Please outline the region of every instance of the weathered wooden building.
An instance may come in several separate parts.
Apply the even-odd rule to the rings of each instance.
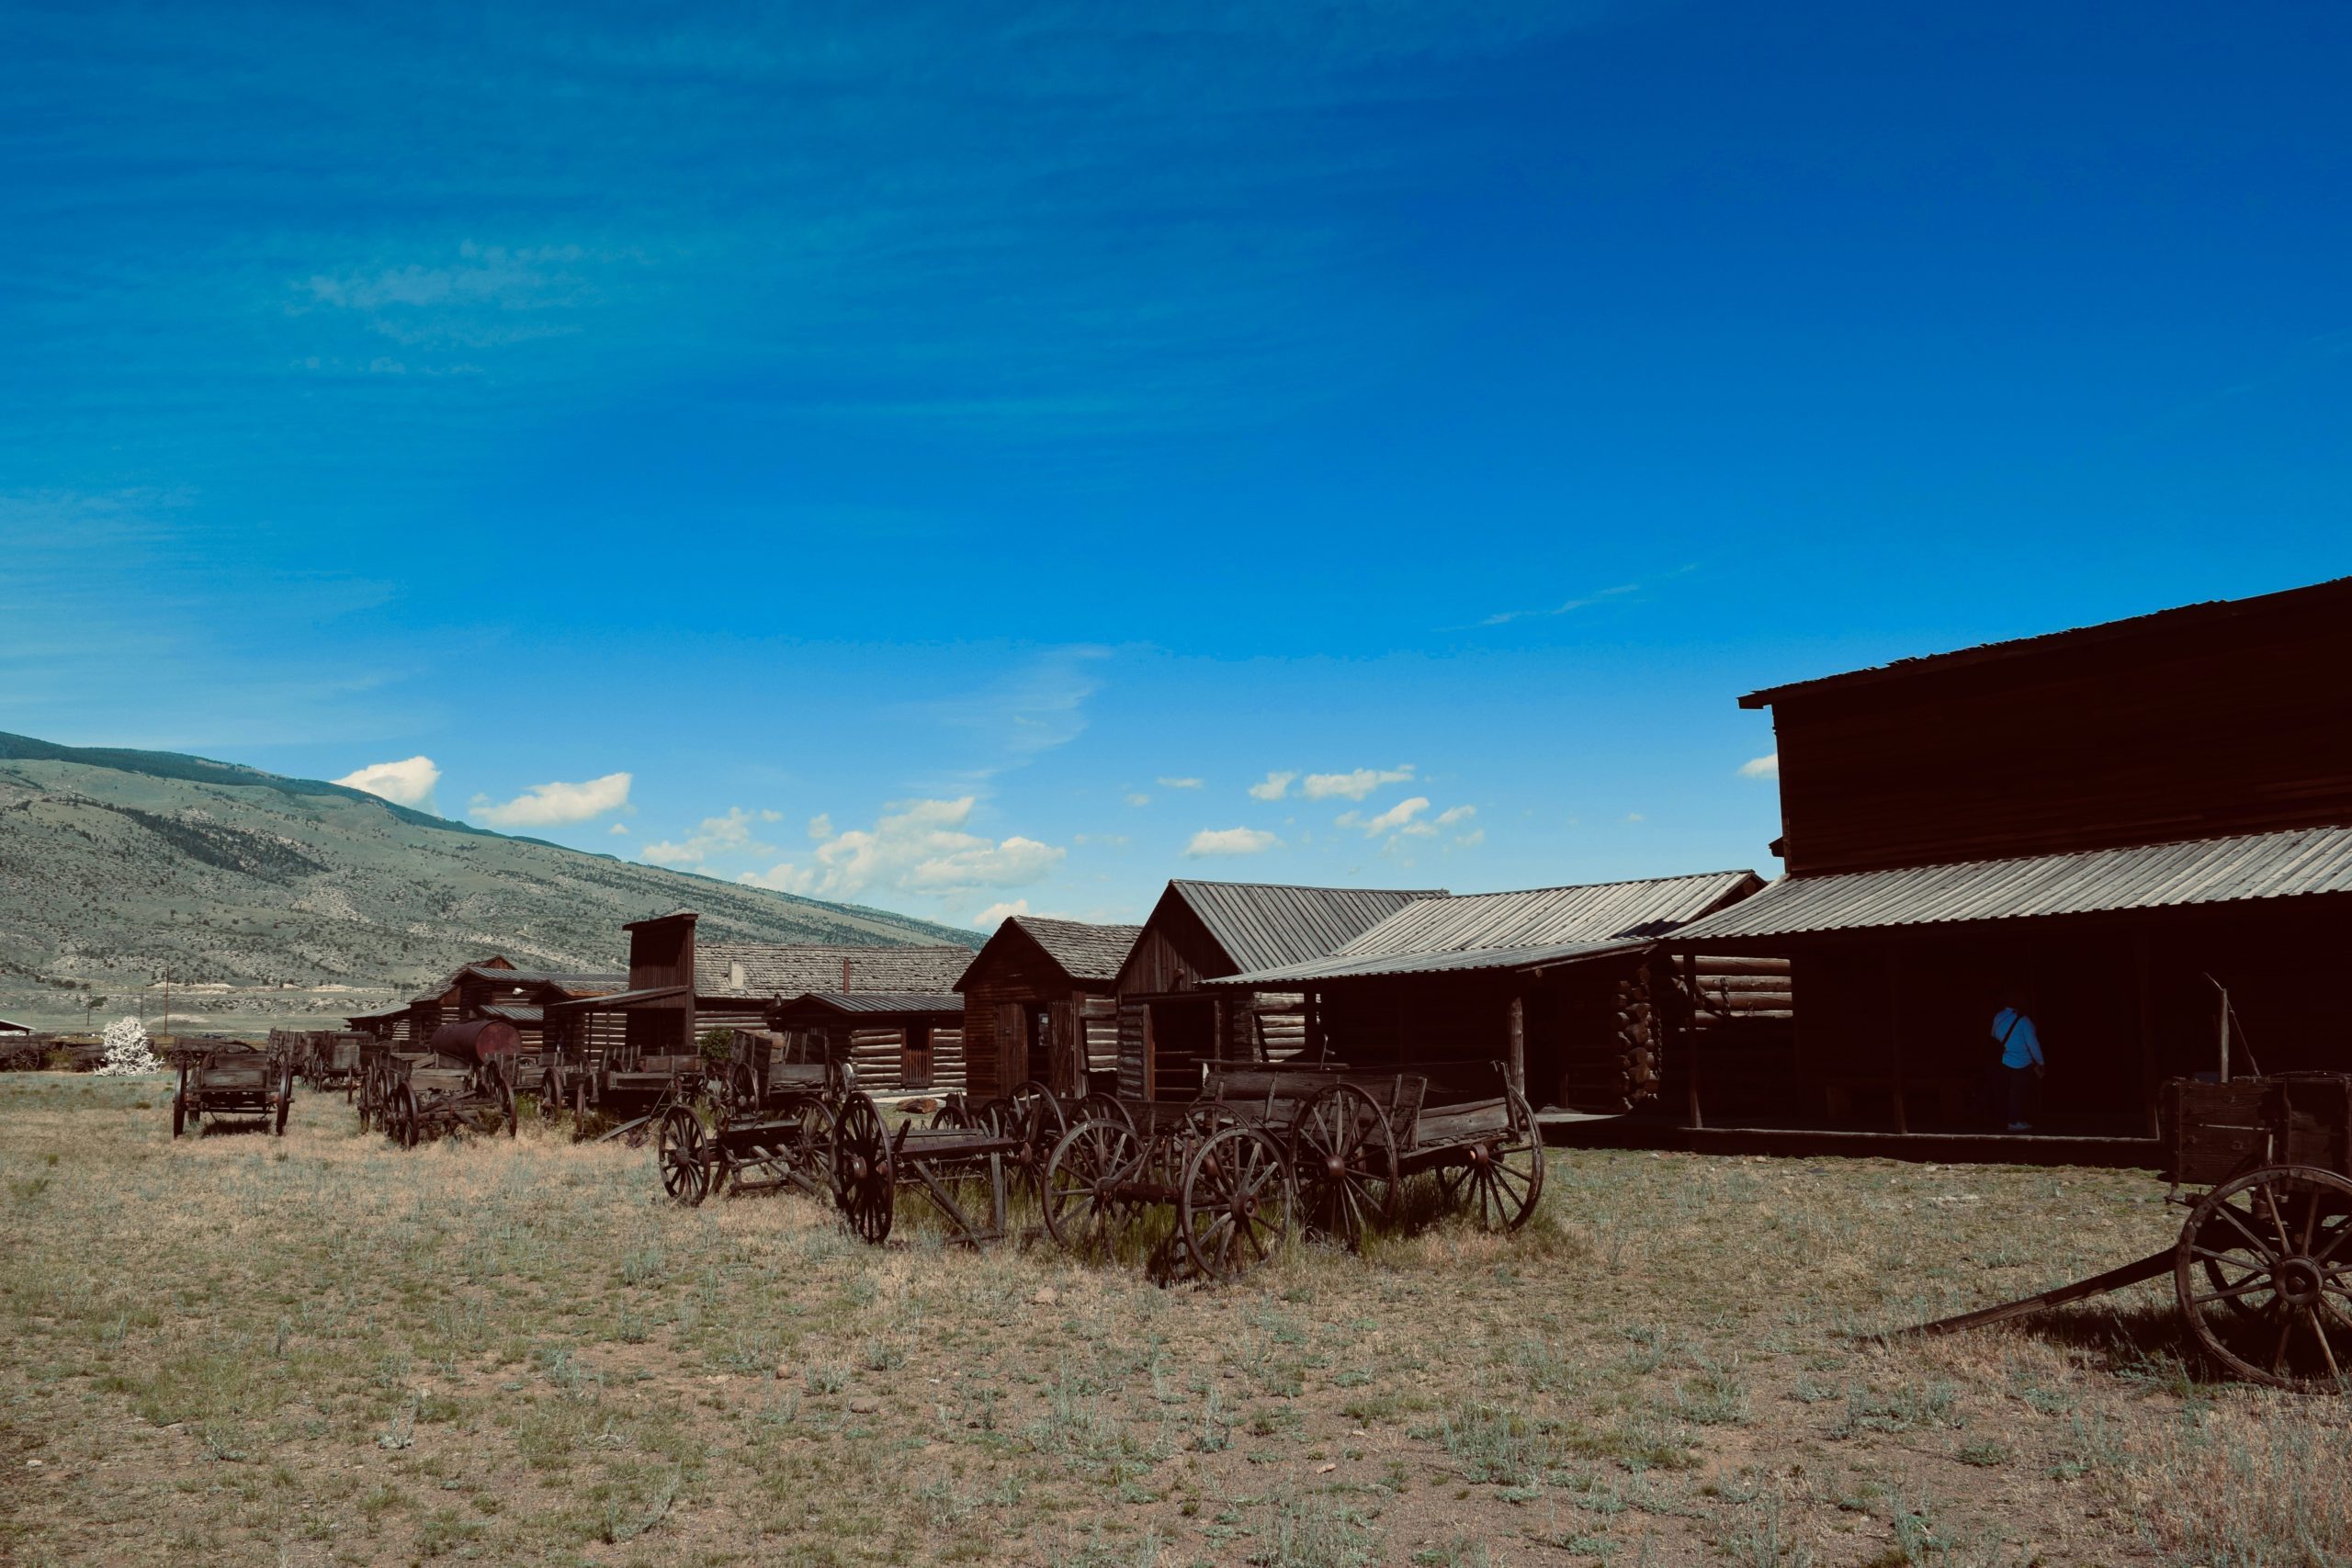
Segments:
[[[1210,989],[1303,993],[1306,1037],[1319,1055],[1354,1066],[1501,1063],[1534,1105],[1606,1113],[1627,1111],[1656,1095],[1660,1079],[1660,1035],[1683,1005],[1672,970],[1654,963],[1659,939],[1693,920],[1735,905],[1765,886],[1756,873],[1741,870],[1599,885],[1415,899],[1325,954],[1207,981]]]
[[[964,1084],[963,1054],[956,1049],[963,1021],[963,1000],[952,993],[915,993],[883,991],[808,993],[769,1007],[770,1028],[781,1033],[789,1059],[847,1062],[854,1066],[858,1087],[877,1093],[962,1090]]]
[[[1144,928],[1129,925],[1104,925],[1016,915],[1004,920],[956,982],[963,1005],[962,1029],[969,1092],[978,1099],[1001,1097],[1024,1080],[1042,1080],[1060,1095],[1074,1098],[1116,1082],[1119,1036],[1114,987],[1122,965]]]
[[[965,1076],[960,1005],[951,997],[955,981],[972,957],[972,948],[947,944],[891,945],[714,943],[698,950],[695,961],[695,1009],[700,1028],[782,1029],[797,1060],[846,1049],[864,1086],[880,1092],[962,1087]],[[903,1005],[876,1009],[860,1002],[800,1013],[809,1028],[777,1021],[782,1010],[803,999],[882,997],[899,998]]]
[[[2045,1125],[2091,1133],[2143,1131],[2164,1077],[2221,1069],[2225,1026],[2236,1071],[2352,1066],[2352,1025],[2332,983],[2352,927],[2352,579],[2241,601],[2214,603],[1771,688],[1740,699],[1775,716],[1787,874],[1758,896],[1676,934],[1669,945],[1684,953],[1775,955],[1791,961],[1797,1022],[1790,1058],[1766,1076],[1787,1090],[1766,1112],[1912,1130],[1982,1122],[1979,1100],[1997,1055],[1990,1021],[2006,998],[2021,1000],[2037,1023],[2048,1062]],[[1701,1051],[1696,1098],[1703,1105],[1724,1064]]]
[[[682,1058],[696,1052],[695,912],[681,911],[623,925],[630,942],[626,989],[569,998],[542,1005],[548,1047],[576,1062],[594,1054],[607,1063],[631,1068],[649,1058]]]
[[[1444,896],[1443,891],[1308,887],[1178,880],[1169,884],[1121,965],[1114,986],[1118,1024],[1117,1093],[1130,1098],[1190,1100],[1199,1089],[1202,1063],[1211,1060],[1278,1060],[1314,1049],[1303,995],[1295,988],[1205,987],[1208,981],[1322,957],[1411,902]]]

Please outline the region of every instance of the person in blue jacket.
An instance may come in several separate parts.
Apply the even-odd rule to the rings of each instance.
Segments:
[[[1997,1073],[2002,1088],[2001,1103],[2006,1105],[2007,1131],[2017,1133],[2031,1130],[2027,1112],[2035,1083],[2045,1074],[2046,1066],[2034,1021],[2025,1012],[2024,998],[2011,992],[1993,1019],[1990,1031],[2001,1050]]]

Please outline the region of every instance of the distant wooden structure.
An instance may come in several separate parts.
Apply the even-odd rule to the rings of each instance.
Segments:
[[[1444,897],[1443,891],[1310,887],[1180,880],[1170,883],[1122,964],[1114,985],[1118,1024],[1117,1093],[1131,1099],[1190,1100],[1198,1091],[1207,1061],[1284,1061],[1317,1047],[1302,992],[1293,989],[1206,988],[1207,981],[1322,957],[1418,898]]]
[[[1117,1079],[1118,1007],[1114,994],[1119,971],[1144,928],[1136,926],[1095,924],[1023,915],[1006,919],[955,983],[962,998],[962,1028],[969,1092],[976,1099],[1001,1098],[1024,1080],[1041,1080],[1065,1098],[1081,1098],[1091,1087],[1107,1089]]]
[[[1206,981],[1208,989],[1304,993],[1306,1030],[1317,1055],[1360,1070],[1408,1065],[1442,1076],[1447,1064],[1472,1069],[1497,1063],[1531,1104],[1600,1113],[1625,1112],[1655,1096],[1660,1081],[1661,1039],[1669,1021],[1689,1010],[1674,970],[1656,961],[1658,940],[1687,924],[1752,896],[1765,885],[1753,871],[1738,870],[1608,884],[1415,899],[1324,955]]]
[[[857,1086],[870,1093],[944,1091],[964,1088],[953,1049],[941,1063],[940,1038],[957,1036],[964,1019],[962,999],[951,993],[833,992],[807,994],[770,1007],[771,1027],[784,1036],[787,1060],[846,1063],[854,1068]]]
[[[2352,1021],[2331,981],[2352,933],[2352,578],[2241,601],[2208,604],[1758,691],[1740,702],[1774,713],[1787,875],[1760,894],[1669,938],[1676,952],[1780,957],[1791,963],[1797,1023],[1787,1057],[1757,1077],[1781,1088],[1771,1098],[1725,1105],[1714,1088],[1736,1066],[1701,1048],[1687,1102],[1694,1121],[1758,1116],[1916,1131],[1984,1124],[1980,1102],[1997,1056],[1990,1020],[2013,994],[2035,1019],[2048,1059],[2045,1126],[2148,1134],[2159,1083],[2177,1075],[2340,1069],[2352,1064]]]
[[[571,1063],[598,1062],[607,1068],[635,1072],[649,1058],[671,1059],[694,1055],[697,1028],[694,990],[696,914],[688,910],[624,924],[630,942],[627,988],[541,1004],[548,1051]]]

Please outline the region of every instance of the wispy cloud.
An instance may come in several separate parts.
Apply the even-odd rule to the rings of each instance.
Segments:
[[[1245,827],[1237,827],[1224,829],[1204,829],[1194,834],[1182,853],[1187,858],[1249,855],[1260,853],[1277,845],[1281,841],[1273,832]]]
[[[1177,790],[1198,790],[1204,788],[1205,781],[1199,777],[1179,777],[1160,776],[1154,781],[1161,787]]]
[[[1415,775],[1415,765],[1408,763],[1390,769],[1358,768],[1345,773],[1312,773],[1306,775],[1300,785],[1301,794],[1308,800],[1340,798],[1361,802],[1383,785],[1411,781]]]
[[[534,785],[516,797],[501,804],[478,794],[469,807],[469,814],[493,827],[551,827],[584,821],[627,807],[633,778],[630,773],[619,772],[580,783],[553,782]]]
[[[1406,829],[1419,816],[1429,809],[1430,802],[1426,796],[1412,796],[1398,802],[1388,809],[1363,822],[1362,829],[1366,836],[1374,837]]]
[[[1737,771],[1738,775],[1744,778],[1759,779],[1777,779],[1779,775],[1779,759],[1776,751],[1751,759],[1741,764]]]
[[[819,844],[808,863],[782,862],[763,872],[741,874],[740,882],[805,895],[854,897],[876,890],[953,901],[978,891],[1020,886],[1039,881],[1067,856],[1067,849],[1019,835],[995,840],[968,830],[977,798],[968,795],[954,799],[921,799],[898,803],[872,827],[838,832]]]
[[[1260,783],[1250,785],[1247,792],[1251,797],[1263,801],[1276,801],[1284,798],[1291,784],[1299,775],[1294,771],[1270,771]]]
[[[1476,623],[1478,627],[1496,626],[1527,619],[1563,616],[1640,593],[1646,587],[1686,575],[1697,569],[1697,563],[1689,563],[1645,581],[1622,583],[1580,594],[1550,606],[1507,610],[1489,615]]]
[[[434,803],[434,790],[441,776],[441,771],[429,756],[418,755],[404,760],[368,764],[332,782],[368,793],[397,804],[438,814],[437,807]]]
[[[757,840],[754,825],[779,821],[782,814],[767,810],[752,812],[736,806],[721,816],[704,818],[695,832],[681,841],[663,840],[645,845],[639,852],[648,862],[673,867],[704,867],[715,857],[773,854],[773,848]]]

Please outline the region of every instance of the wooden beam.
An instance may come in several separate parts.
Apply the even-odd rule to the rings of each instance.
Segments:
[[[1509,999],[1508,1015],[1507,1077],[1513,1089],[1523,1097],[1526,1093],[1525,998],[1523,992],[1514,992]]]
[[[1703,1129],[1700,1079],[1701,1065],[1698,1048],[1699,1031],[1696,1026],[1698,983],[1695,954],[1685,954],[1679,960],[1681,972],[1681,1000],[1676,1010],[1688,1061],[1686,1069],[1687,1099],[1686,1123],[1692,1129]]]
[[[1890,942],[1886,947],[1886,980],[1888,990],[1888,1023],[1895,1133],[1907,1134],[1907,1054],[1904,1032],[1901,952],[1901,943]]]

